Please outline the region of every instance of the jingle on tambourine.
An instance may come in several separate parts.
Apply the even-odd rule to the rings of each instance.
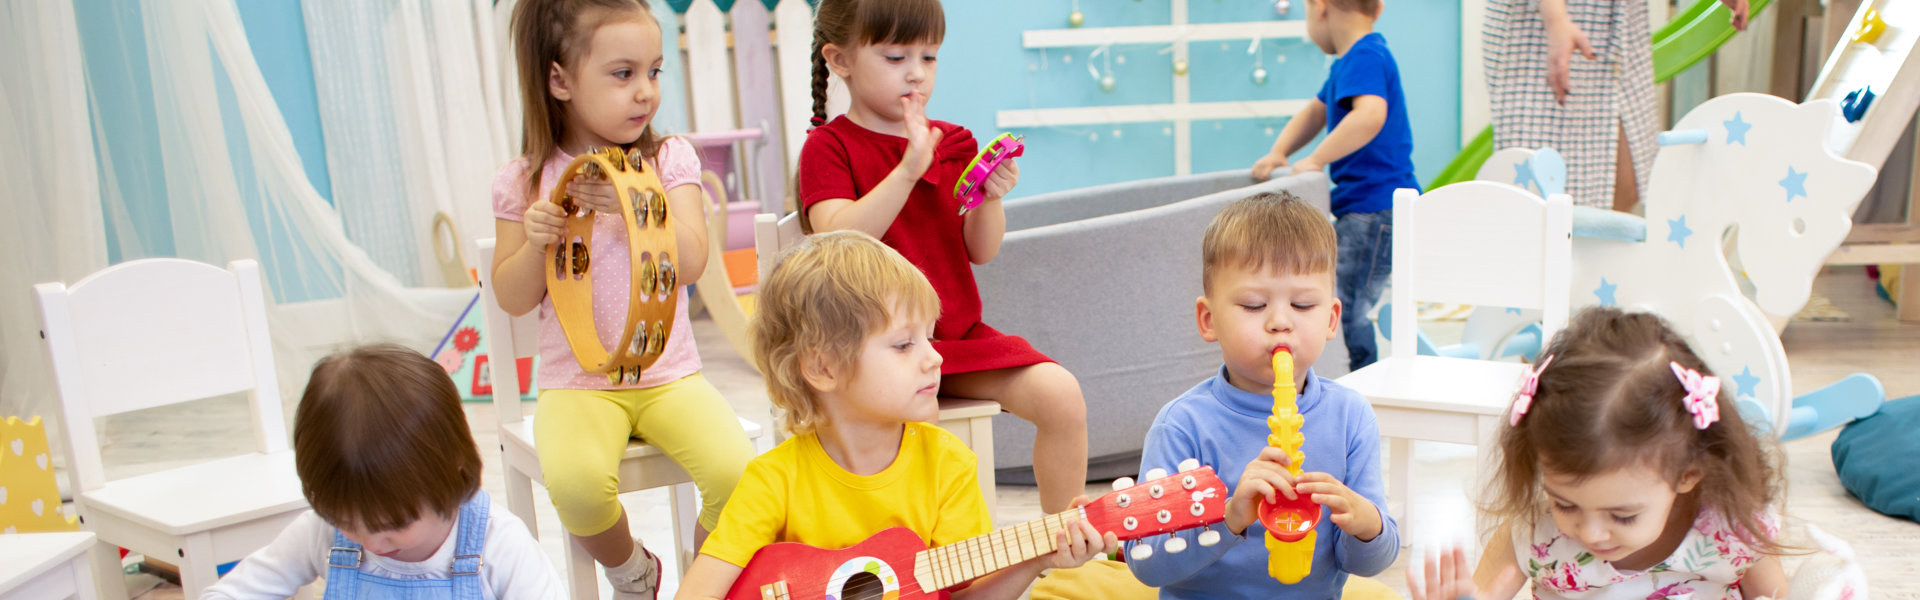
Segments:
[[[563,209],[565,230],[561,243],[553,244],[553,258],[548,264],[548,291],[563,332],[583,371],[606,374],[610,385],[634,385],[665,349],[678,302],[677,275],[671,256],[677,249],[664,186],[637,148],[631,151],[615,147],[584,152],[565,167],[552,192],[552,201]],[[612,218],[617,215],[626,234],[630,269],[627,308],[618,340],[603,340],[597,328],[594,313],[593,243],[595,222],[602,216]],[[597,214],[567,191],[574,180],[610,183],[621,210],[617,213]],[[601,265],[619,264],[602,260]]]

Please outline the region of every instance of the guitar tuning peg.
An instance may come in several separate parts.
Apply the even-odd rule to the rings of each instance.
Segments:
[[[1148,471],[1144,474],[1144,478],[1148,480],[1155,480],[1163,478],[1167,476],[1167,471],[1162,468],[1155,468]]]
[[[1113,489],[1117,491],[1126,489],[1134,486],[1136,481],[1132,478],[1123,476],[1114,480],[1112,485]]]
[[[1200,466],[1200,462],[1195,458],[1189,458],[1180,462],[1178,466],[1179,472],[1189,472],[1198,469]]]
[[[1176,536],[1167,540],[1164,545],[1164,549],[1170,554],[1178,554],[1187,549],[1188,545],[1184,539]]]
[[[1130,557],[1134,560],[1141,561],[1149,559],[1154,554],[1151,546],[1144,544],[1140,544],[1135,546],[1130,553]]]
[[[1202,547],[1211,547],[1219,543],[1221,536],[1217,530],[1213,529],[1206,529],[1199,534],[1197,540]]]

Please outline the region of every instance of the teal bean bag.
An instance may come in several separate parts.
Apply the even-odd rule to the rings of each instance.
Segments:
[[[1920,455],[1920,420],[1920,395],[1887,402],[1873,415],[1847,425],[1831,446],[1832,460],[1843,486],[1873,510],[1891,516],[1920,521],[1920,469],[1914,468],[1914,457]]]

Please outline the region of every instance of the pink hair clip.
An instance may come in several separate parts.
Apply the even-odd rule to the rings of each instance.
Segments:
[[[1530,370],[1523,382],[1518,396],[1513,403],[1509,421],[1511,426],[1517,426],[1523,416],[1528,412],[1533,397],[1536,393],[1540,376],[1553,359],[1553,355],[1548,355]]]
[[[1717,399],[1720,383],[1719,377],[1701,375],[1698,371],[1681,366],[1678,362],[1670,362],[1670,366],[1688,393],[1683,401],[1688,412],[1692,414],[1695,428],[1703,430],[1719,419],[1720,413]]]

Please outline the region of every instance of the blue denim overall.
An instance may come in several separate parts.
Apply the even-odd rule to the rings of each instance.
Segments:
[[[460,507],[454,554],[449,579],[416,579],[402,580],[366,574],[360,571],[361,561],[365,554],[361,546],[347,538],[336,529],[330,556],[324,600],[482,600],[481,555],[486,535],[489,505],[488,495],[481,490]]]

